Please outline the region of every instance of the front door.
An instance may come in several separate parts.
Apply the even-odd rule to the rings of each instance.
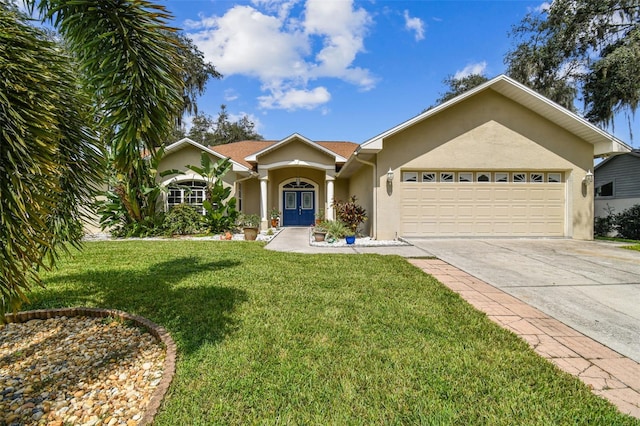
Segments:
[[[286,190],[283,193],[283,226],[309,226],[314,224],[315,212],[315,194],[313,190],[292,191]]]

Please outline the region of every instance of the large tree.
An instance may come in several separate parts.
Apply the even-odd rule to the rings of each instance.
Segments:
[[[445,78],[443,82],[447,87],[447,91],[441,94],[439,98],[436,101],[436,105],[443,103],[460,95],[488,81],[488,79],[485,75],[479,74],[472,74],[467,76],[457,78],[451,75]]]
[[[225,144],[246,140],[262,140],[264,137],[255,131],[255,124],[251,121],[247,115],[243,115],[238,121],[231,121],[225,105],[223,104],[220,108],[217,119],[214,120],[212,117],[206,114],[198,114],[193,118],[191,127],[187,136],[191,139],[205,145],[211,146]]]
[[[516,47],[506,55],[505,61],[508,67],[508,74],[568,108],[575,109],[574,102],[581,92],[584,99],[586,117],[595,123],[610,124],[616,114],[622,111],[634,114],[640,98],[640,81],[637,77],[640,71],[640,0],[554,0],[547,9],[529,13],[511,34],[516,40]]]
[[[140,152],[145,150],[154,156],[156,141],[164,139],[182,112],[184,104],[184,76],[173,29],[166,24],[170,16],[163,7],[141,0],[57,0],[27,1],[30,7],[37,8],[43,20],[53,23],[65,43],[60,46],[33,26],[7,0],[0,0],[0,175],[0,314],[18,307],[25,298],[25,292],[38,278],[38,268],[53,266],[57,252],[65,242],[79,244],[82,208],[92,197],[92,183],[102,168],[99,163],[103,146],[112,154],[115,170],[133,185],[143,180]]]

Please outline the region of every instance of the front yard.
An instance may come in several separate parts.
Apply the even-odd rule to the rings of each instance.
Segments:
[[[85,250],[61,261],[59,269],[44,275],[47,288],[34,291],[27,309],[78,306],[115,308],[146,317],[168,329],[178,346],[177,374],[156,421],[156,425],[272,424],[639,424],[636,420],[618,413],[615,407],[592,394],[578,379],[563,373],[537,355],[523,341],[495,325],[452,292],[399,257],[364,255],[300,255],[263,250],[261,243],[202,241],[87,242]]]

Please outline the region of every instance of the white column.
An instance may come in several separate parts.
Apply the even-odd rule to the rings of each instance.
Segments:
[[[327,209],[326,214],[326,220],[334,220],[334,210],[332,206],[334,199],[334,177],[330,176],[326,176],[326,180],[327,184],[326,189]]]
[[[260,208],[261,220],[266,223],[267,220],[267,186],[268,178],[265,177],[260,179]]]

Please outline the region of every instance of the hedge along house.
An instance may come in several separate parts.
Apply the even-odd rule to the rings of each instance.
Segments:
[[[259,213],[266,228],[269,210],[275,207],[282,212],[282,226],[309,226],[318,212],[324,211],[327,219],[333,219],[332,201],[356,195],[370,217],[362,230],[376,239],[393,239],[399,237],[564,237],[592,240],[594,215],[592,173],[594,158],[630,151],[630,147],[583,119],[506,76],[500,76],[358,145],[350,142],[315,142],[296,133],[280,141],[247,141],[207,148],[185,138],[169,147],[160,169],[184,169],[185,164],[199,164],[200,153],[204,151],[217,158],[231,158],[234,170],[225,177],[226,184],[233,186],[240,210],[247,213]],[[198,176],[182,175],[165,180],[191,184],[197,190],[190,193],[172,189],[167,200],[168,205],[201,202],[197,195]]]

